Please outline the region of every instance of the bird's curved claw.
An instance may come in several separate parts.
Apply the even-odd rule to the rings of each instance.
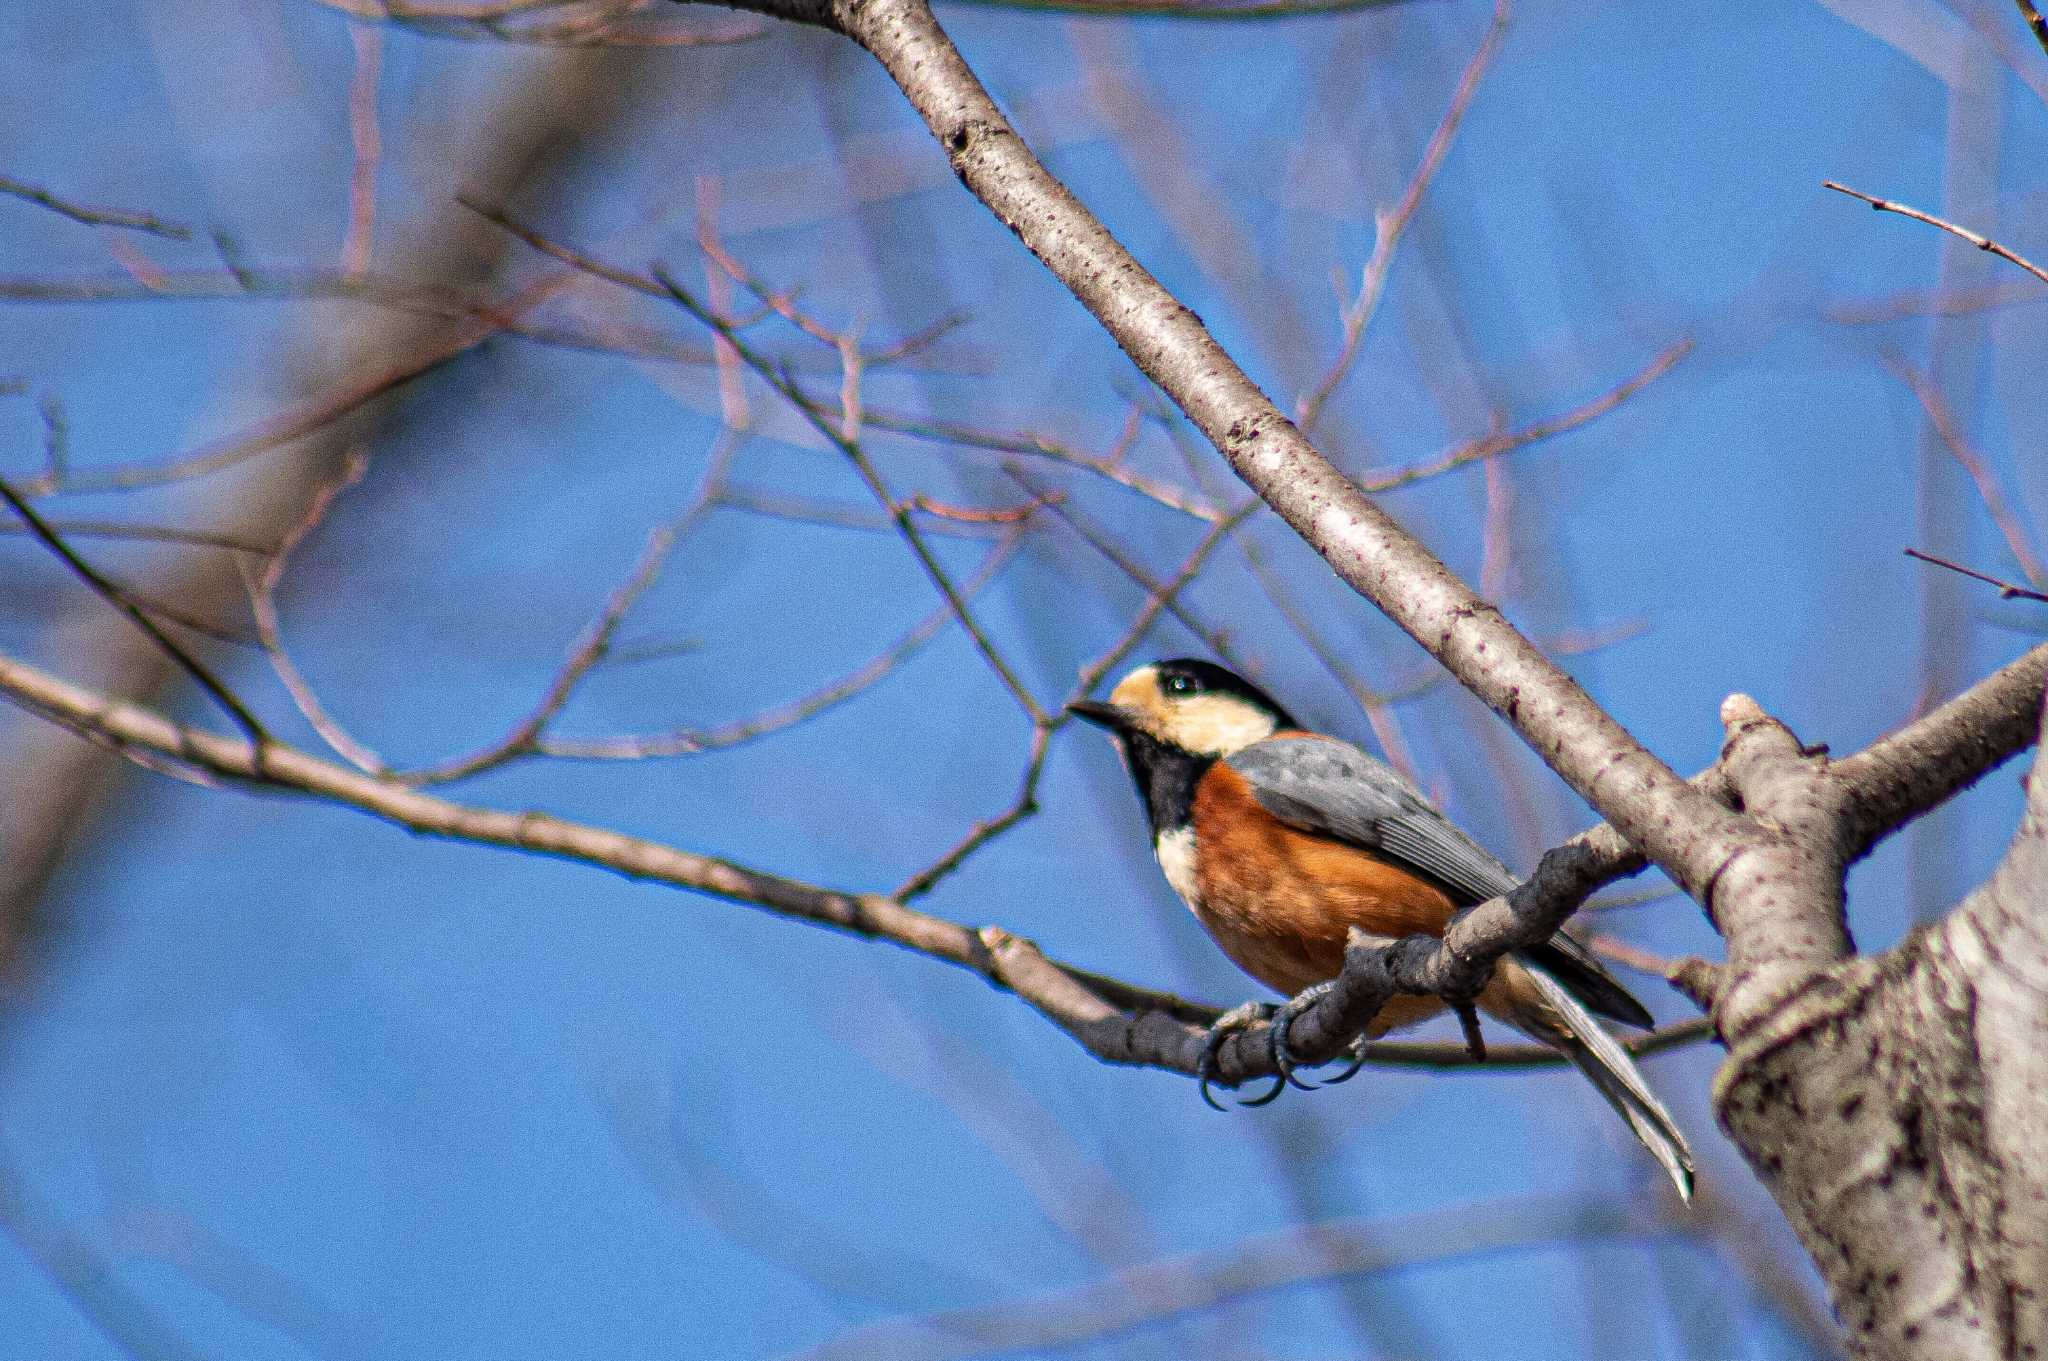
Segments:
[[[1292,1085],[1303,1091],[1314,1091],[1322,1084],[1308,1081],[1295,1076],[1296,1061],[1288,1041],[1288,1033],[1292,1023],[1331,989],[1333,983],[1325,982],[1306,989],[1289,1000],[1271,1018],[1270,1043],[1272,1060],[1281,1080],[1281,1086]]]
[[[1260,1096],[1251,1098],[1241,1098],[1238,1103],[1242,1107],[1261,1107],[1269,1104],[1278,1098],[1288,1085],[1285,1078],[1276,1078],[1273,1086]]]
[[[1323,1085],[1338,1085],[1355,1077],[1364,1067],[1366,1060],[1366,1049],[1363,1037],[1354,1042],[1349,1060],[1343,1070],[1336,1075],[1323,1079]]]
[[[1224,1014],[1210,1027],[1197,1063],[1198,1090],[1202,1101],[1212,1109],[1221,1112],[1227,1109],[1217,1102],[1211,1092],[1211,1085],[1216,1075],[1216,1061],[1222,1044],[1231,1032],[1272,1016],[1275,1010],[1270,1003],[1247,1002]],[[1239,1101],[1241,1106],[1263,1106],[1276,1098],[1285,1085],[1284,1078],[1270,1091],[1259,1097]]]

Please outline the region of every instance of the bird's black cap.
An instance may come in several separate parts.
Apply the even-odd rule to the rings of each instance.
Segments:
[[[1299,726],[1289,713],[1262,689],[1224,667],[1199,658],[1173,658],[1154,663],[1162,689],[1169,695],[1192,695],[1206,693],[1226,694],[1250,703],[1272,715],[1280,728],[1291,729]]]

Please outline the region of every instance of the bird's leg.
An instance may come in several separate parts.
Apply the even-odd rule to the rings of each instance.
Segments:
[[[1453,1001],[1451,1005],[1459,1020],[1468,1055],[1476,1063],[1485,1063],[1487,1053],[1478,1013],[1471,1000]]]
[[[1217,1019],[1209,1030],[1197,1063],[1198,1088],[1202,1101],[1211,1108],[1220,1112],[1225,1109],[1212,1096],[1210,1086],[1216,1075],[1216,1060],[1223,1042],[1231,1032],[1271,1018],[1276,1010],[1273,1004],[1251,1001],[1230,1010]],[[1284,1077],[1264,1096],[1239,1102],[1245,1106],[1261,1106],[1275,1099],[1286,1084]]]

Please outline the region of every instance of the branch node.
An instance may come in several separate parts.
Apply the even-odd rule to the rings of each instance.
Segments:
[[[1697,957],[1688,957],[1672,964],[1665,974],[1667,982],[1706,1012],[1711,1012],[1726,983],[1726,967]]]
[[[1732,738],[1739,727],[1754,723],[1768,721],[1768,716],[1754,698],[1738,691],[1726,697],[1720,707],[1720,719]]]

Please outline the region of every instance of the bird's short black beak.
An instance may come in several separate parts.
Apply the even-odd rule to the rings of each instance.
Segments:
[[[1129,712],[1121,706],[1105,702],[1090,700],[1081,700],[1066,705],[1067,712],[1082,720],[1115,733],[1121,733],[1132,726],[1132,718]]]

